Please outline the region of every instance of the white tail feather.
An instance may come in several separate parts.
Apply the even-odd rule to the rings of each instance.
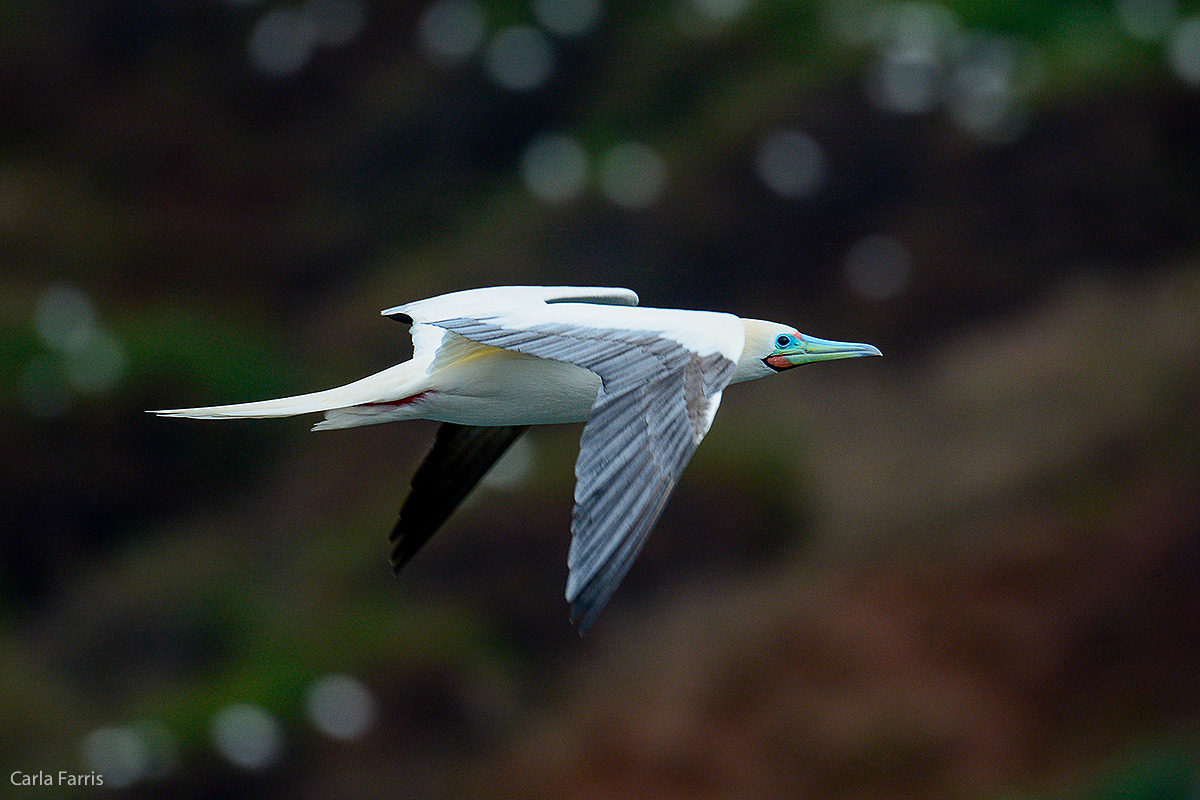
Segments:
[[[412,416],[412,406],[403,406],[399,407],[383,405],[384,406],[355,406],[326,410],[324,420],[312,426],[314,431],[341,429],[375,424],[393,421],[406,418]]]
[[[336,411],[367,403],[390,403],[420,393],[425,372],[423,365],[410,360],[344,386],[296,396],[228,405],[150,411],[156,415],[200,419],[257,418],[284,417],[309,413]],[[327,428],[347,426],[321,423],[318,427]],[[350,424],[371,424],[365,419]]]

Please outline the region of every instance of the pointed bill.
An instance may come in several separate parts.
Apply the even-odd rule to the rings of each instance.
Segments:
[[[870,356],[882,356],[881,350],[869,344],[835,341],[799,334],[795,346],[776,353],[765,359],[767,365],[778,371],[815,362]]]

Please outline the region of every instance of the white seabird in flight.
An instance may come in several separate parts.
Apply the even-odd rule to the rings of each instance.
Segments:
[[[483,288],[451,293],[385,310],[382,314],[410,325],[415,354],[410,360],[344,386],[305,395],[231,405],[155,411],[158,415],[206,419],[280,417],[324,411],[315,431],[410,419],[441,421],[434,447],[419,468],[393,534],[392,566],[398,573],[528,425],[586,421],[575,468],[576,482],[566,598],[582,633],[589,627],[612,596],[657,521],[681,473],[710,426],[725,387],[817,361],[882,354],[872,345],[829,341],[803,335],[790,326],[715,312],[637,307],[637,294],[621,288],[520,286]]]

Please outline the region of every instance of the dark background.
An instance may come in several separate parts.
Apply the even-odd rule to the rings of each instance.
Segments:
[[[1200,8],[1167,0],[1057,3],[704,1],[207,2],[18,3],[0,6],[0,665],[1,772],[102,774],[105,788],[10,787],[14,796],[248,797],[1001,798],[1195,797],[1200,733]],[[594,631],[579,639],[562,598],[578,425],[539,429],[397,580],[389,574],[385,534],[435,426],[413,423],[309,435],[309,420],[209,422],[152,418],[143,410],[266,398],[344,383],[407,357],[407,333],[377,310],[442,292],[505,283],[628,285],[649,305],[714,309],[787,322],[817,336],[875,343],[886,358],[815,366],[732,390],[643,554]]]

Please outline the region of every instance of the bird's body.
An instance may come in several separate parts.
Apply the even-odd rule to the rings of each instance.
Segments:
[[[411,367],[396,386],[399,398],[363,403],[346,408],[326,409],[327,419],[315,427],[321,430],[407,419],[427,419],[464,425],[522,425],[579,422],[585,421],[601,385],[599,375],[570,363],[538,358],[464,340],[455,347],[459,352],[432,372],[415,360],[403,364]]]
[[[295,397],[233,405],[154,412],[162,415],[201,418],[274,417],[324,411],[318,430],[410,419],[430,419],[445,423],[432,452],[418,472],[395,532],[393,562],[399,570],[527,425],[586,421],[576,468],[577,485],[567,597],[582,631],[609,600],[657,519],[684,466],[708,429],[726,384],[762,377],[810,361],[880,354],[874,347],[809,338],[787,326],[712,312],[636,307],[637,296],[629,290],[586,287],[493,287],[442,295],[384,311],[385,315],[412,324],[414,355],[410,360],[345,386]]]

